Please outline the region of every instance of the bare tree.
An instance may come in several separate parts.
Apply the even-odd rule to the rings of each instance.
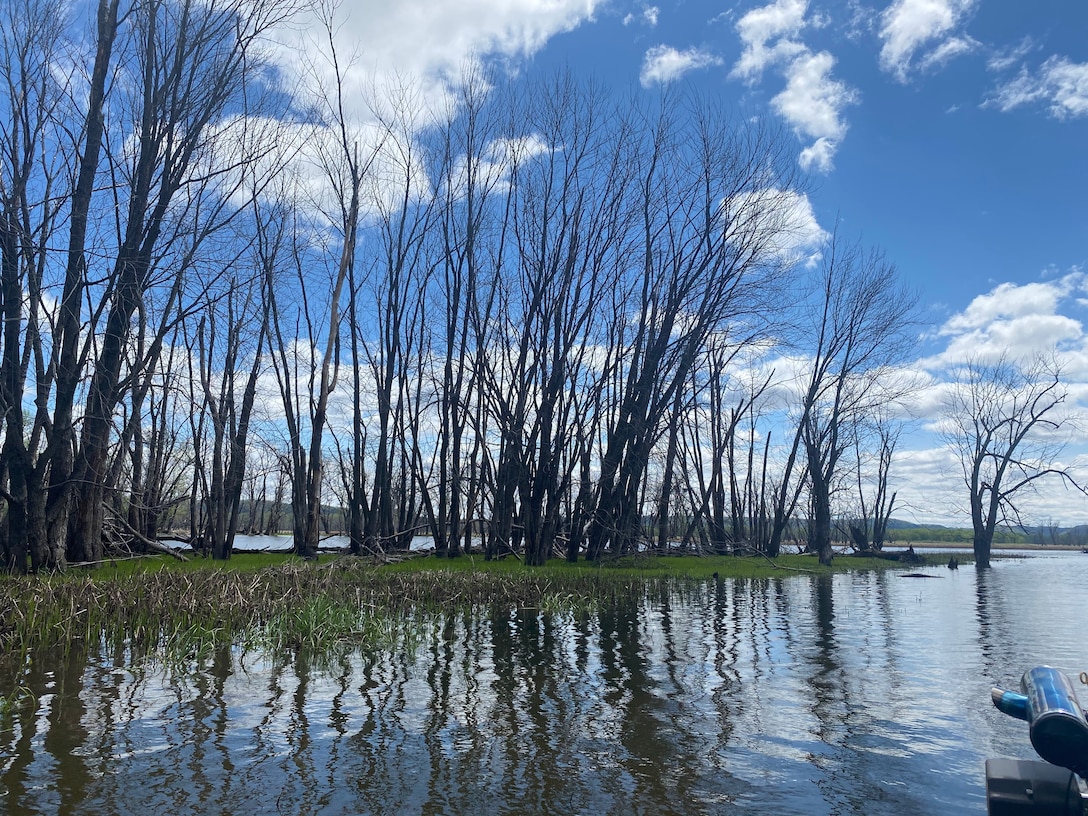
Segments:
[[[397,474],[412,471],[397,440],[407,443],[418,435],[419,427],[407,427],[404,416],[409,398],[412,337],[424,334],[425,289],[427,285],[426,238],[433,225],[435,195],[426,182],[417,134],[420,127],[417,100],[404,86],[387,94],[391,114],[384,126],[386,136],[380,158],[380,171],[373,173],[367,196],[373,213],[363,232],[364,251],[372,257],[364,274],[349,273],[350,292],[349,315],[355,398],[352,403],[352,456],[350,466],[342,468],[347,496],[350,549],[354,552],[377,552],[404,543],[400,539],[404,526],[414,524],[415,510],[405,510],[405,491],[398,486]],[[364,422],[365,376],[373,379],[375,422]],[[364,468],[368,458],[367,442],[374,448],[370,485],[365,485]]]
[[[324,126],[312,138],[313,159],[323,183],[315,200],[297,204],[320,212],[319,225],[308,224],[300,209],[296,214],[299,220],[292,226],[292,253],[297,286],[293,307],[276,291],[274,278],[266,277],[265,296],[270,299],[269,318],[273,336],[272,358],[288,426],[293,519],[294,551],[305,557],[315,556],[321,532],[326,428],[329,418],[330,400],[340,375],[344,291],[352,305],[364,182],[381,149],[382,129],[368,130],[352,113],[346,87],[349,64],[344,63],[336,45],[335,4],[319,3],[324,39],[322,57],[326,63],[310,65],[316,112]],[[319,252],[309,245],[309,231],[331,235],[329,251]],[[311,266],[328,270],[328,278],[319,280]],[[305,336],[305,352],[300,355],[299,334]],[[299,365],[305,368],[308,376],[301,379]]]
[[[494,311],[500,316],[502,328],[488,362],[487,397],[498,434],[494,513],[486,554],[493,557],[514,541],[515,518],[520,521],[527,565],[543,565],[556,543],[564,500],[572,484],[577,463],[577,393],[594,379],[589,362],[601,316],[601,298],[616,285],[630,216],[625,201],[632,179],[625,160],[631,147],[627,125],[614,105],[594,86],[580,84],[566,73],[535,86],[522,100],[518,120],[530,133],[507,148],[510,159],[512,253]]]
[[[203,399],[202,410],[210,422],[211,439],[208,452],[211,472],[207,492],[202,498],[205,520],[202,544],[215,559],[229,559],[237,530],[247,454],[246,452],[270,310],[270,299],[261,295],[267,277],[266,268],[275,266],[280,236],[271,234],[263,219],[258,219],[257,274],[247,281],[232,281],[222,302],[208,302],[206,313],[197,326],[196,344],[199,355],[199,381]],[[239,371],[248,359],[248,373]]]
[[[488,315],[503,258],[507,219],[509,157],[495,147],[505,135],[499,117],[499,102],[485,77],[472,73],[463,78],[445,116],[436,129],[437,144],[433,154],[435,182],[441,198],[435,220],[436,245],[432,251],[435,265],[433,295],[444,316],[435,340],[436,367],[434,387],[438,411],[439,435],[435,457],[437,501],[424,497],[438,554],[453,558],[461,554],[461,537],[465,533],[465,498],[471,492],[472,466],[466,455],[473,442],[472,422],[491,331]]]
[[[890,473],[894,455],[904,424],[878,407],[871,416],[863,417],[854,426],[855,475],[858,513],[848,521],[850,539],[858,551],[881,550],[886,539],[888,526],[895,504],[897,494],[890,489]]]
[[[1062,409],[1067,396],[1059,365],[1052,357],[1038,356],[1021,360],[1002,353],[996,360],[970,359],[958,371],[944,403],[946,425],[943,435],[947,445],[958,456],[969,497],[976,567],[989,567],[992,542],[997,525],[1023,526],[1018,502],[1032,493],[1041,479],[1055,478],[1083,493],[1084,489],[1059,459],[1076,420]]]
[[[650,453],[671,422],[678,389],[684,388],[703,354],[707,338],[734,322],[742,323],[764,305],[764,287],[782,267],[773,258],[772,243],[781,235],[791,168],[784,159],[777,136],[756,124],[737,128],[717,112],[695,102],[686,107],[681,100],[665,99],[657,116],[649,117],[639,129],[640,144],[632,162],[638,177],[632,202],[636,218],[637,249],[628,257],[632,273],[620,287],[624,298],[612,319],[612,341],[623,357],[616,370],[615,394],[594,495],[592,516],[585,532],[589,558],[599,559],[607,547],[616,553],[634,544],[640,535],[641,499]]]
[[[858,245],[843,246],[836,235],[826,246],[818,298],[814,304],[813,321],[817,334],[813,358],[802,399],[798,434],[804,451],[811,494],[812,534],[808,544],[825,565],[831,562],[831,496],[842,454],[849,448],[849,425],[899,396],[906,385],[893,368],[911,349],[910,333],[915,298],[899,281],[894,267],[878,252],[863,252]]]
[[[729,371],[739,353],[755,341],[755,337],[733,338],[727,334],[710,338],[700,377],[705,381],[693,387],[697,394],[691,420],[685,423],[685,479],[693,499],[691,519],[683,540],[688,541],[698,532],[707,546],[721,554],[746,548],[761,540],[761,519],[765,514],[765,498],[760,486],[762,481],[756,456],[757,442],[755,428],[759,405],[773,378],[773,373],[750,373],[748,381],[741,381]]]
[[[256,154],[220,156],[217,152],[223,140],[217,129],[233,106],[244,106],[247,78],[255,60],[255,43],[292,8],[288,0],[274,0],[254,5],[242,0],[151,0],[132,7],[125,32],[128,60],[112,68],[126,78],[111,91],[119,131],[106,133],[118,217],[114,225],[117,248],[109,261],[101,297],[102,325],[93,349],[94,365],[87,388],[78,450],[69,475],[62,463],[55,463],[58,477],[74,486],[68,526],[67,553],[69,559],[95,560],[102,552],[101,529],[115,410],[145,372],[153,370],[165,340],[162,330],[150,332],[145,355],[129,354],[135,332],[143,332],[149,317],[149,294],[162,286],[159,314],[169,316],[184,291],[184,284],[202,243],[228,223],[240,212],[225,193],[237,165],[255,158]],[[77,258],[76,272],[86,273],[86,266]]]
[[[42,529],[44,510],[42,483],[46,471],[35,462],[48,418],[46,403],[52,375],[43,346],[43,289],[49,264],[48,248],[57,238],[63,198],[53,191],[70,186],[71,179],[63,169],[70,156],[60,126],[66,84],[58,69],[63,26],[62,4],[48,0],[15,0],[0,8],[0,314],[3,318],[0,365],[0,407],[4,429],[3,451],[0,457],[0,482],[7,505],[0,537],[4,568],[10,571],[26,571],[28,554],[35,569],[63,566],[63,555],[46,549]],[[28,371],[32,365],[39,409],[29,412],[24,405]]]

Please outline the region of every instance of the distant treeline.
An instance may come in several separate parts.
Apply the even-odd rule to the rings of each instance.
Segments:
[[[1084,526],[1066,528],[1044,525],[1018,530],[1000,529],[995,531],[993,540],[994,544],[1003,544],[1045,546],[1072,546],[1083,547],[1088,545],[1088,527]],[[934,542],[961,543],[969,546],[973,540],[973,531],[969,528],[951,528],[939,526],[926,526],[894,527],[894,521],[889,527],[889,543]]]
[[[963,544],[969,547],[973,541],[973,531],[969,528],[952,528],[937,526],[922,526],[889,530],[889,543],[898,543],[933,542]],[[998,530],[994,532],[993,544],[1025,544],[1035,543],[1029,534],[1007,530]]]

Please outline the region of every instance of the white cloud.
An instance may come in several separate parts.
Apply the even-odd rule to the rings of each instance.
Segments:
[[[721,59],[703,49],[691,48],[683,51],[664,45],[658,45],[649,49],[646,53],[640,75],[640,83],[647,88],[655,84],[664,84],[680,78],[689,71],[721,64]]]
[[[1072,291],[1075,281],[1068,278],[1064,278],[1056,282],[1034,283],[1025,284],[1003,283],[986,294],[975,297],[964,311],[950,318],[939,330],[942,335],[952,335],[984,328],[995,320],[1037,315],[1049,315],[1054,313],[1059,301]]]
[[[649,6],[644,8],[640,15],[629,13],[625,15],[622,22],[624,26],[628,26],[637,21],[641,21],[650,27],[656,27],[659,15],[659,8],[655,6]]]
[[[765,241],[768,259],[788,265],[803,262],[811,265],[819,259],[821,247],[829,237],[829,233],[820,226],[807,194],[775,188],[767,188],[756,192],[743,194],[730,201],[727,208],[733,232],[762,236],[755,239]]]
[[[963,311],[950,317],[940,328],[938,335],[946,344],[938,354],[917,361],[916,367],[928,376],[928,384],[912,393],[911,411],[921,422],[920,433],[912,438],[919,449],[897,452],[895,468],[903,500],[925,514],[921,519],[939,521],[946,515],[955,524],[964,524],[965,508],[959,506],[966,495],[963,489],[960,462],[937,435],[950,429],[944,409],[956,370],[968,360],[993,361],[1004,355],[1028,360],[1037,355],[1053,356],[1060,368],[1069,397],[1062,410],[1068,415],[1083,415],[1088,397],[1088,344],[1080,317],[1084,311],[1078,300],[1088,287],[1088,276],[1076,269],[1057,278],[1024,284],[1004,283],[973,299]],[[1073,492],[1047,491],[1036,496],[1025,496],[1022,508],[1028,518],[1083,519],[1085,500]],[[1078,458],[1074,465],[1079,471],[1088,461],[1084,433],[1071,438],[1070,455]],[[1088,427],[1081,421],[1081,431]]]
[[[803,169],[807,171],[815,170],[819,172],[827,172],[833,167],[833,158],[838,145],[838,141],[825,137],[821,137],[800,153],[798,160]]]
[[[316,10],[296,17],[278,35],[270,58],[284,71],[285,85],[298,87],[303,103],[329,114],[337,97],[337,69],[346,123],[352,142],[375,147],[381,139],[379,121],[394,122],[399,130],[395,144],[378,151],[367,178],[368,206],[378,206],[407,178],[423,177],[418,168],[402,166],[415,160],[398,155],[398,149],[410,144],[419,130],[456,107],[455,87],[466,77],[473,76],[479,90],[486,87],[485,73],[476,69],[489,58],[515,60],[532,55],[555,36],[591,20],[602,0],[459,0],[455,3],[435,3],[430,0],[400,0],[382,4],[340,4],[331,23],[337,63],[331,60],[328,29]],[[326,156],[337,156],[338,137],[331,128],[316,128],[309,132],[293,161],[300,184],[317,210],[336,210],[334,187],[322,171]],[[303,129],[298,125],[282,125],[284,133],[290,136]]]
[[[895,517],[912,519],[920,523],[944,524],[958,527],[971,525],[969,511],[965,506],[967,495],[963,482],[960,460],[946,446],[935,446],[931,448],[896,451],[891,473],[895,483],[896,493]]]
[[[1013,79],[1007,81],[997,89],[996,93],[986,104],[994,105],[1005,113],[1023,105],[1030,104],[1045,98],[1046,92],[1038,77],[1031,75],[1026,68],[1022,68],[1018,75]]]
[[[827,52],[814,53],[806,52],[792,61],[786,69],[787,85],[772,101],[773,108],[794,127],[798,134],[816,141],[802,152],[800,160],[805,169],[815,168],[823,172],[830,170],[834,153],[847,128],[841,116],[842,109],[856,100],[856,94],[850,87],[830,76],[836,60]]]
[[[361,52],[372,61],[400,67],[414,67],[422,73],[435,69],[456,72],[464,61],[475,54],[494,53],[509,56],[528,56],[539,50],[554,35],[571,30],[592,17],[599,0],[460,0],[456,3],[435,3],[430,0],[399,0],[393,3],[372,5],[366,12],[347,19],[344,33],[360,44]]]
[[[923,66],[929,67],[940,62],[934,57],[943,51],[947,59],[959,48],[962,54],[962,44],[948,45],[959,38],[949,36],[978,0],[897,0],[883,13],[880,34],[883,43],[880,58],[882,68],[892,73],[901,81],[906,81],[915,54],[935,41],[937,45],[922,61]]]
[[[1083,327],[1079,321],[1063,315],[1030,315],[1011,319],[996,320],[984,328],[964,333],[953,337],[943,352],[927,361],[927,365],[937,368],[943,368],[962,363],[968,359],[997,360],[1004,354],[1012,353],[1018,356],[1029,356],[1036,353],[1047,353],[1064,344],[1075,343],[1083,339]]]
[[[800,153],[799,162],[805,170],[830,171],[834,155],[848,127],[841,114],[847,106],[857,101],[857,94],[851,87],[831,76],[836,60],[829,52],[814,52],[798,39],[807,24],[819,28],[820,20],[806,22],[808,0],[777,0],[771,4],[751,10],[738,21],[736,28],[743,46],[742,54],[732,69],[731,76],[754,83],[770,68],[776,68],[786,80],[786,87],[772,99],[772,107],[803,140],[813,140]]]
[[[1068,368],[1088,369],[1088,355],[1082,323],[1077,318],[1062,313],[1063,307],[1076,302],[1076,294],[1085,284],[1085,275],[1074,272],[1053,281],[1024,284],[1002,283],[986,294],[975,297],[964,311],[953,316],[940,327],[938,335],[947,339],[946,347],[938,354],[922,361],[922,365],[932,370],[938,370],[957,365],[970,358],[995,359],[1010,352],[1018,356],[1056,351],[1067,358]]]
[[[556,35],[570,31],[592,18],[601,0],[462,0],[440,3],[429,0],[398,0],[379,4],[341,4],[335,23],[335,39],[342,67],[347,75],[351,98],[365,99],[367,89],[409,86],[419,88],[420,102],[434,107],[441,104],[451,83],[457,82],[467,67],[490,55],[513,59],[531,56]],[[312,73],[310,54],[327,51],[327,37],[319,20],[313,16],[295,21],[291,28],[282,32],[278,61],[301,77]]]
[[[1052,103],[1051,108],[1052,113],[1060,118],[1088,115],[1088,63],[1073,63],[1064,58],[1051,58],[1043,67],[1045,82],[1051,92]]]
[[[1021,106],[1037,102],[1046,102],[1051,115],[1060,119],[1088,116],[1088,63],[1075,63],[1064,57],[1052,56],[1042,65],[1036,74],[1023,67],[1016,77],[1000,87],[989,102],[1005,112]]]
[[[736,28],[744,47],[742,54],[733,70],[733,75],[746,80],[758,79],[768,66],[797,53],[806,47],[793,40],[799,35],[804,23],[804,18],[808,5],[808,0],[777,0],[769,5],[751,10],[738,21]],[[778,41],[769,46],[772,41]]]
[[[973,38],[967,36],[963,37],[951,37],[932,51],[924,56],[920,63],[920,69],[926,71],[940,68],[956,57],[970,53],[978,49],[981,44]]]
[[[891,475],[897,494],[895,517],[919,522],[970,528],[969,495],[964,481],[961,459],[949,448],[932,438],[932,447],[896,451]],[[1024,522],[1030,525],[1051,521],[1067,526],[1084,523],[1088,508],[1085,496],[1055,479],[1037,492],[1025,492],[1017,498]],[[1079,475],[1085,473],[1088,457],[1074,453],[1079,440],[1074,439],[1067,457],[1055,465],[1069,467],[1072,474]]]
[[[994,72],[1007,70],[1023,60],[1035,47],[1033,41],[1030,37],[1024,37],[1019,43],[1013,46],[996,50],[987,61],[987,68]]]

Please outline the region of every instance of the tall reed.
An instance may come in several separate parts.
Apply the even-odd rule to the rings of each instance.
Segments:
[[[319,651],[339,642],[363,643],[380,641],[398,621],[407,621],[422,613],[483,605],[550,609],[588,607],[645,590],[646,579],[597,571],[566,575],[530,572],[444,571],[401,571],[384,569],[356,559],[344,558],[322,566],[289,564],[253,571],[217,569],[0,578],[0,655],[25,656],[30,649],[65,647],[77,641],[92,642],[100,638],[106,646],[124,645],[139,651],[163,649],[180,658],[205,656],[214,646],[230,643],[274,649],[302,649]]]

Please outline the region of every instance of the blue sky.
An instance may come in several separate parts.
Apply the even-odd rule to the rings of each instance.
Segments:
[[[562,67],[601,79],[620,93],[658,94],[663,86],[677,82],[717,97],[741,116],[764,116],[784,128],[805,174],[806,191],[820,226],[830,231],[838,220],[846,234],[882,249],[919,293],[924,337],[915,366],[929,382],[913,407],[918,418],[897,462],[904,499],[917,520],[964,524],[957,467],[932,433],[948,368],[969,354],[1010,348],[1015,353],[1057,351],[1070,386],[1069,412],[1088,417],[1088,339],[1083,327],[1088,301],[1088,2],[1081,0],[793,0],[722,2],[707,0],[443,0],[345,0],[338,10],[340,49],[359,55],[352,67],[378,86],[389,77],[412,77],[426,98],[441,97],[447,79],[476,58],[496,62],[518,77]],[[1068,524],[1088,522],[1088,501],[1060,490],[1044,492],[1029,508],[1033,520],[1056,519]],[[1088,478],[1088,420],[1063,461]],[[298,44],[288,41],[281,57],[287,64],[298,59]]]
[[[1026,282],[1084,267],[1088,257],[1088,3],[1073,0],[1027,3],[1016,0],[920,0],[896,3],[820,2],[699,2],[611,3],[597,7],[591,20],[555,38],[529,61],[536,67],[565,64],[600,76],[619,88],[636,84],[641,74],[647,94],[663,82],[683,82],[714,94],[739,110],[771,116],[794,132],[799,156],[824,136],[827,158],[809,160],[811,199],[822,225],[840,218],[846,229],[881,247],[920,290],[930,319],[936,323],[967,306],[972,298],[1005,281]]]

